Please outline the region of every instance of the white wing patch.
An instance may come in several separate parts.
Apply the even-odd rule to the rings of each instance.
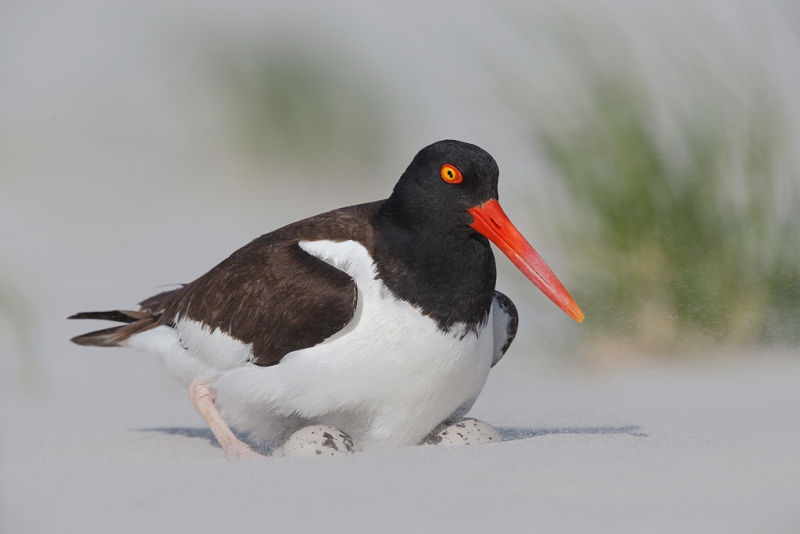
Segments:
[[[302,241],[298,244],[304,251],[324,261],[330,265],[346,273],[353,278],[358,287],[367,287],[376,275],[373,262],[366,249],[359,243],[351,240],[342,242],[336,242],[328,240],[312,241]]]
[[[252,343],[246,344],[219,329],[212,329],[208,326],[201,323],[184,317],[177,320],[175,328],[181,345],[190,353],[200,360],[206,365],[214,369],[226,370],[238,367],[251,360],[253,355]]]

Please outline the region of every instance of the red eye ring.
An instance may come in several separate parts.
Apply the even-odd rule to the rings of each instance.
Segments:
[[[450,164],[444,164],[441,168],[440,174],[443,180],[449,183],[456,184],[462,182],[463,178],[461,172],[454,166]]]

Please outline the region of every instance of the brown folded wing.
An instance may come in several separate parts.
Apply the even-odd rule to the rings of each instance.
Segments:
[[[224,332],[253,347],[253,362],[262,366],[277,364],[286,353],[316,345],[340,330],[353,319],[357,302],[357,287],[349,275],[302,250],[297,243],[301,241],[331,240],[336,241],[356,240],[371,252],[374,239],[374,228],[371,223],[381,203],[377,202],[333,211],[298,222],[260,237],[238,250],[206,274],[182,288],[157,295],[142,302],[142,310],[156,316],[161,324],[174,325],[180,319],[187,318]]]

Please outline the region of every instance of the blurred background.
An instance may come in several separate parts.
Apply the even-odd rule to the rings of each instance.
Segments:
[[[167,284],[192,280],[251,238],[291,221],[329,209],[385,197],[418,148],[440,139],[455,138],[478,144],[494,155],[501,169],[501,199],[508,213],[569,287],[588,317],[583,327],[572,324],[503,259],[499,285],[521,306],[524,320],[516,352],[581,366],[615,366],[645,359],[720,357],[770,349],[795,353],[800,337],[800,156],[798,130],[800,123],[800,9],[796,2],[716,1],[690,2],[600,0],[478,3],[250,2],[5,2],[0,5],[0,312],[3,378],[32,388],[79,327],[62,320],[73,311],[130,306]]]
[[[568,374],[595,375],[649,366],[720,369],[743,358],[763,367],[799,357],[800,332],[800,4],[795,0],[644,0],[441,2],[210,1],[70,2],[0,1],[0,404],[7,433],[0,438],[23,449],[43,437],[83,436],[90,429],[167,427],[184,420],[201,425],[181,390],[154,360],[122,351],[94,351],[70,345],[67,339],[95,326],[65,321],[73,312],[131,307],[169,284],[191,281],[251,239],[293,221],[334,208],[385,198],[418,149],[440,139],[453,138],[480,145],[494,156],[501,170],[500,199],[507,213],[571,291],[587,316],[583,326],[572,323],[500,255],[498,288],[516,301],[523,321],[508,360],[531,360]],[[140,402],[143,383],[154,400],[146,410]],[[570,424],[556,413],[552,425]]]

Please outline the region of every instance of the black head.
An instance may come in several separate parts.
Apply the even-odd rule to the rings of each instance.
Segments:
[[[493,157],[478,146],[454,140],[443,140],[430,145],[419,151],[396,185],[392,194],[385,204],[385,209],[397,219],[401,215],[410,224],[461,227],[466,231],[473,219],[466,210],[498,198],[498,184],[499,170]]]
[[[462,319],[468,324],[477,324],[485,318],[493,297],[495,274],[495,266],[489,243],[490,239],[540,289],[557,305],[579,323],[584,319],[583,313],[552,271],[514,226],[500,207],[497,190],[499,170],[495,161],[489,154],[477,146],[453,140],[445,140],[427,146],[417,154],[378,213],[377,224],[383,238],[383,248],[375,252],[386,259],[385,266],[392,263],[403,266],[397,272],[397,280],[392,280],[386,285],[396,284],[400,297],[419,305],[434,316],[440,313],[445,327]],[[412,273],[418,280],[402,279]]]
[[[494,294],[496,272],[494,259],[488,239],[470,226],[475,220],[468,210],[497,198],[498,168],[493,158],[478,146],[447,139],[427,146],[417,154],[396,185],[392,194],[381,207],[377,221],[380,237],[375,245],[374,256],[380,278],[397,297],[419,307],[423,313],[433,318],[443,331],[459,322],[474,330],[486,323]]]

